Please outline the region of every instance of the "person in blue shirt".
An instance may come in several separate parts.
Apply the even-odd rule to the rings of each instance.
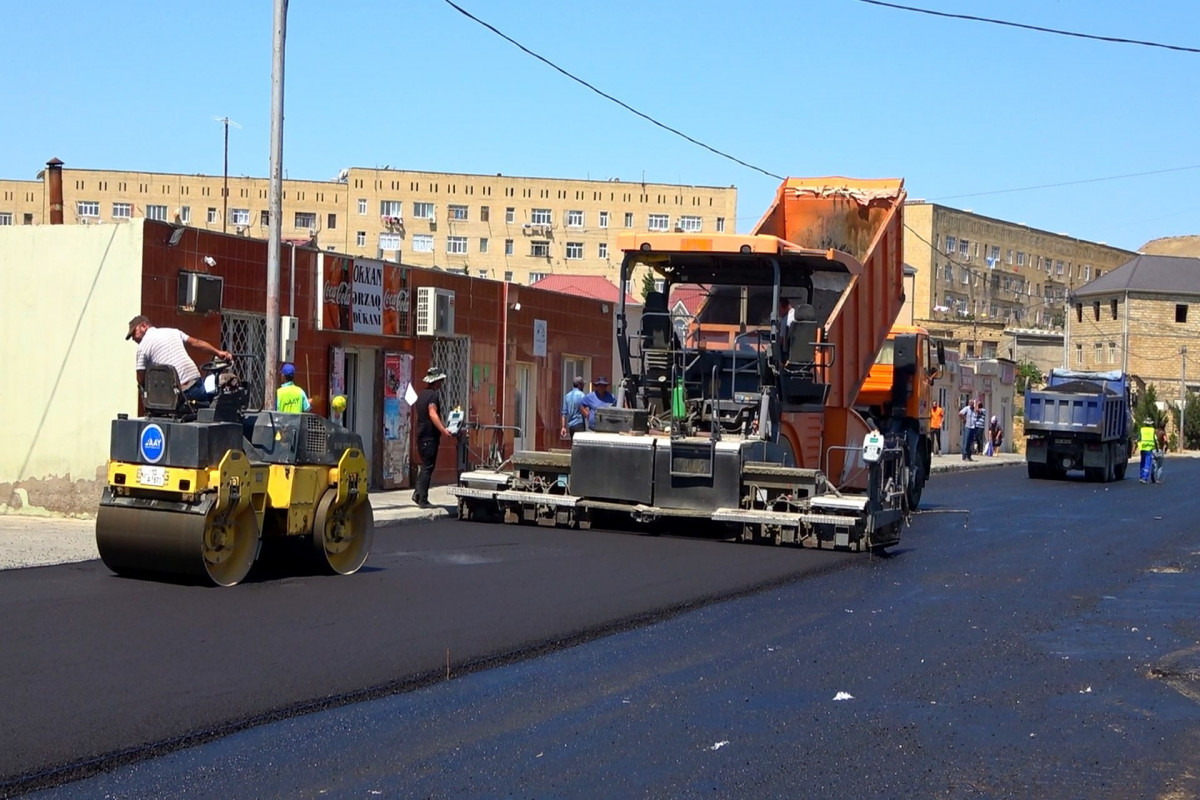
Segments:
[[[602,407],[615,405],[617,399],[609,390],[609,382],[607,378],[602,376],[593,381],[593,391],[585,396],[581,403],[588,409],[587,426],[589,430],[595,430],[596,410]]]
[[[585,397],[582,389],[585,384],[583,376],[576,376],[573,381],[573,387],[564,396],[562,404],[561,417],[562,424],[560,434],[561,438],[573,438],[577,432],[587,429],[588,409],[582,404]]]

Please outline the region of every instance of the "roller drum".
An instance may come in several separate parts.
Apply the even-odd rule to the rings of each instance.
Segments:
[[[369,500],[365,498],[357,505],[348,511],[334,508],[337,495],[336,489],[328,489],[317,506],[311,538],[313,553],[320,570],[342,575],[348,575],[358,571],[367,559],[373,542],[374,528],[373,513]]]
[[[232,586],[243,580],[253,565],[258,549],[258,536],[254,513],[248,509],[226,525],[221,525],[211,510],[215,504],[208,498],[194,505],[171,501],[112,497],[107,493],[98,511],[96,523],[97,546],[102,560],[108,568],[121,575],[146,575],[169,576],[225,586]]]

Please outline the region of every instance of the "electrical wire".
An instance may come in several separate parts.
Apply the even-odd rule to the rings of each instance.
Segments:
[[[542,62],[564,76],[658,127],[671,133],[716,155],[780,181],[784,180],[783,176],[778,175],[711,146],[686,134],[679,130],[659,121],[589,83],[525,46],[488,23],[480,19],[450,0],[442,1],[464,16],[482,26],[527,54]]]
[[[1200,165],[1189,165],[1180,167],[1111,176],[1070,181],[998,190],[950,195],[933,198],[930,201],[935,201],[975,197],[1070,186],[1106,181],[1200,169]]]
[[[1159,48],[1188,53],[1200,53],[1200,48],[1196,48],[1149,41],[1089,34],[1028,24],[970,15],[938,11],[876,0],[858,0],[862,3],[932,16],[980,22],[1058,35],[1112,43],[1127,44]]]

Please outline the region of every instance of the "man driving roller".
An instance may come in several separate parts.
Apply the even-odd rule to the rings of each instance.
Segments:
[[[126,341],[131,339],[137,343],[136,364],[135,368],[139,387],[144,385],[146,367],[157,365],[170,365],[175,369],[181,390],[185,397],[192,400],[203,400],[207,398],[199,370],[185,348],[191,347],[215,358],[231,361],[232,357],[228,351],[220,350],[207,342],[193,337],[176,328],[160,328],[153,326],[147,316],[139,315],[130,320]]]

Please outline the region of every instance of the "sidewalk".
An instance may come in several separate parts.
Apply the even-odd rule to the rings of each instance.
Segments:
[[[86,561],[99,558],[95,542],[95,519],[13,514],[0,514],[0,570]],[[430,500],[434,508],[420,509],[411,499],[412,489],[376,492],[370,494],[376,528],[386,528],[441,519],[456,515],[456,501],[444,485],[430,488]],[[976,456],[974,461],[965,463],[958,454],[934,456],[931,473],[980,469],[1024,463],[1023,454],[1001,453],[994,457]]]

